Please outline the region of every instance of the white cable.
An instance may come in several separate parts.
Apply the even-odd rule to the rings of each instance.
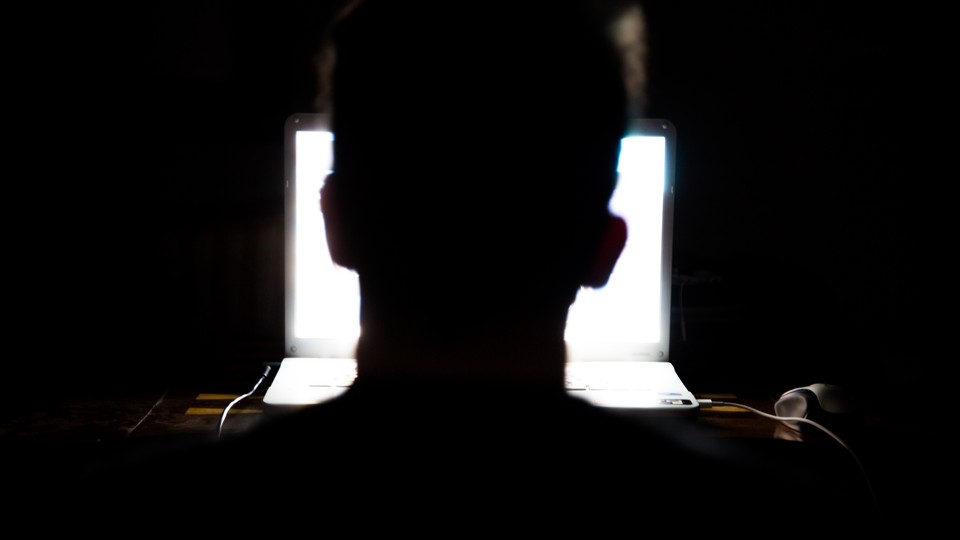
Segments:
[[[235,404],[253,394],[266,377],[267,377],[271,370],[271,366],[267,365],[263,373],[260,378],[249,392],[236,398],[225,407],[221,415],[218,427],[217,438],[220,439],[222,435],[222,428],[229,411]]]
[[[787,417],[779,416],[767,413],[746,405],[731,402],[708,400],[702,400],[703,403],[709,405],[722,405],[740,408],[750,411],[763,417],[779,421],[783,423],[792,429],[798,429],[789,422],[798,422],[811,425],[824,432],[840,444],[850,454],[857,465],[862,476],[866,483],[867,489],[871,497],[875,507],[879,508],[875,493],[870,479],[868,474],[857,455],[848,444],[833,432],[822,425],[810,419],[801,417]]]

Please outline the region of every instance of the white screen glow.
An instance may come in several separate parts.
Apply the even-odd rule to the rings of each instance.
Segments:
[[[568,316],[566,340],[578,342],[657,342],[660,336],[661,252],[665,165],[665,138],[652,136],[632,136],[623,138],[618,169],[618,184],[610,203],[611,212],[624,218],[627,224],[627,243],[606,287],[598,289],[581,288]]]
[[[600,289],[582,289],[570,310],[566,335],[568,342],[597,343],[658,342],[661,334],[661,308],[663,216],[666,144],[665,138],[658,136],[628,136],[623,139],[618,167],[619,183],[610,203],[611,211],[626,219],[628,230],[626,246],[607,285]],[[323,131],[300,131],[296,133],[295,194],[294,334],[299,338],[354,339],[359,335],[359,289],[356,273],[333,264],[328,252],[323,221],[319,206],[319,190],[332,165],[332,133]]]
[[[294,332],[297,337],[331,339],[355,339],[359,334],[359,287],[357,274],[334,264],[330,257],[327,246],[325,229],[319,204],[319,192],[324,180],[332,168],[332,133],[324,131],[298,131],[296,135],[295,196]]]

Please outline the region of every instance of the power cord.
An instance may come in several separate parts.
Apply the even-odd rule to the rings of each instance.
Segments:
[[[778,421],[782,423],[791,429],[798,430],[796,423],[802,423],[810,425],[818,429],[829,436],[842,446],[850,455],[856,464],[865,483],[868,492],[875,508],[879,508],[879,506],[873,486],[869,476],[860,459],[849,445],[836,434],[818,422],[802,417],[787,417],[770,414],[749,406],[739,403],[698,398],[698,402],[703,406],[709,407],[714,406],[727,406],[739,408],[752,412],[762,417]]]
[[[267,378],[272,369],[272,365],[266,364],[263,373],[250,391],[236,398],[225,407],[221,415],[218,427],[217,434],[219,440],[222,436],[222,428],[230,409],[237,403],[248,397],[254,393],[262,382]]]

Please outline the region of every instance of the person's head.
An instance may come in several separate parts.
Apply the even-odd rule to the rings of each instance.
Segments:
[[[324,185],[322,203],[334,260],[359,272],[366,318],[374,311],[446,334],[477,325],[519,321],[547,313],[564,314],[581,286],[602,286],[619,250],[616,233],[605,245],[612,256],[597,258],[612,225],[607,205],[615,183],[617,154],[630,109],[622,56],[612,36],[615,26],[600,2],[405,2],[368,0],[354,3],[334,29],[329,109],[334,133],[334,172]]]

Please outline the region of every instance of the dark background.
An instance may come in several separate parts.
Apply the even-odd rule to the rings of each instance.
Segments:
[[[7,219],[9,290],[7,398],[35,394],[37,379],[54,391],[92,392],[130,386],[162,386],[176,378],[200,376],[226,364],[250,366],[252,382],[264,361],[276,361],[283,355],[282,126],[287,115],[312,110],[314,83],[310,62],[318,25],[329,11],[325,2],[243,3],[199,1],[97,11],[84,8],[20,11],[9,18],[24,31],[8,44],[8,178]],[[756,389],[773,392],[821,381],[849,385],[880,404],[893,391],[928,398],[922,388],[951,371],[938,346],[946,319],[937,309],[951,270],[943,258],[953,245],[938,223],[953,174],[934,165],[941,131],[951,128],[939,84],[952,70],[936,27],[943,16],[920,4],[645,1],[650,35],[649,116],[670,118],[679,130],[674,258],[678,286],[674,290],[673,357],[695,390]],[[462,111],[464,126],[484,120]],[[398,130],[407,115],[398,103]]]

